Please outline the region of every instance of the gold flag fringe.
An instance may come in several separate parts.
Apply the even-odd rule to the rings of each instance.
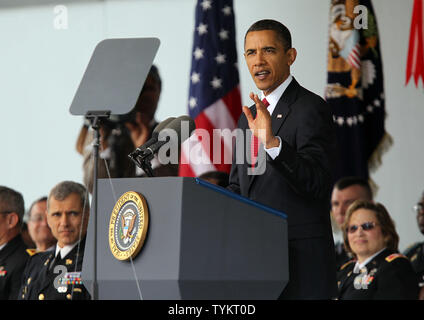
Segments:
[[[382,162],[382,157],[390,148],[393,144],[393,138],[386,132],[383,137],[379,144],[373,153],[368,161],[368,165],[369,169],[370,172],[374,172],[381,166]],[[370,176],[369,181],[369,183],[373,193],[373,197],[375,198],[379,189],[378,185],[374,182],[374,181]]]

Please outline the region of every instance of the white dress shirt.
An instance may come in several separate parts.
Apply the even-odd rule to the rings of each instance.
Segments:
[[[64,259],[69,253],[78,243],[80,241],[77,241],[77,242],[71,245],[67,245],[62,248],[57,244],[56,245],[55,257],[57,257],[59,250],[61,254],[61,259]]]
[[[387,248],[384,248],[379,251],[365,260],[364,262],[360,263],[357,261],[354,267],[353,272],[354,273],[360,273],[360,270],[364,268],[367,264],[379,254]]]
[[[291,82],[293,78],[291,74],[290,74],[285,81],[281,84],[273,91],[272,91],[269,95],[265,96],[262,90],[260,97],[262,101],[264,97],[268,101],[269,105],[267,109],[272,117],[272,115],[278,102]],[[279,140],[279,146],[277,147],[267,149],[264,145],[264,149],[273,160],[280,154],[282,147],[282,143],[281,139],[278,135],[277,137]]]

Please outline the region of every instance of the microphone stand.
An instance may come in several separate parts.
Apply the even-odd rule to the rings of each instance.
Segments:
[[[128,156],[135,164],[137,166],[142,169],[146,173],[148,177],[154,177],[153,168],[152,170],[151,160],[153,159],[153,155],[149,156],[144,156],[144,154],[142,150],[136,149],[136,150],[129,154]]]
[[[88,111],[85,117],[89,120],[94,131],[93,152],[94,163],[93,170],[93,179],[92,202],[92,210],[93,216],[94,228],[93,259],[93,269],[92,298],[94,300],[98,300],[98,294],[97,271],[97,205],[98,199],[97,192],[98,161],[99,157],[100,135],[100,129],[99,125],[101,121],[107,119],[110,115],[110,111]]]

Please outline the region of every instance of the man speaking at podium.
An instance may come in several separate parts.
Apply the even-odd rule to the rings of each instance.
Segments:
[[[279,299],[332,299],[336,293],[336,276],[334,247],[329,216],[330,195],[332,186],[332,176],[331,172],[334,143],[333,122],[330,109],[323,99],[302,87],[290,74],[290,66],[294,63],[297,54],[296,49],[292,48],[290,32],[285,26],[275,20],[262,20],[253,24],[246,33],[244,54],[249,71],[257,87],[261,92],[260,98],[251,92],[250,97],[255,104],[249,108],[244,107],[237,126],[245,131],[250,128],[254,136],[246,147],[252,158],[240,164],[233,159],[228,188],[233,191],[256,201],[286,213],[288,217],[289,281]],[[252,163],[260,162],[258,148],[264,148],[266,158],[265,169],[252,174]]]

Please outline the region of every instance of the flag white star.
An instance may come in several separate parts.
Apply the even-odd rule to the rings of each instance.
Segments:
[[[226,58],[225,54],[218,53],[218,54],[215,58],[215,59],[218,64],[222,64],[226,62]]]
[[[200,4],[205,12],[206,10],[211,9],[211,5],[212,1],[210,0],[205,0]]]
[[[197,99],[194,97],[190,97],[189,101],[189,105],[191,109],[195,108],[197,105]]]
[[[222,86],[222,80],[216,77],[215,76],[211,82],[210,82],[213,88],[216,89],[221,88]]]
[[[219,36],[221,40],[227,40],[229,38],[228,34],[229,32],[227,30],[223,29],[221,29],[220,33],[219,31]]]
[[[206,34],[208,32],[207,29],[208,26],[206,24],[200,23],[200,24],[197,28],[197,30],[200,36],[201,35]]]
[[[200,82],[200,74],[195,72],[193,72],[191,76],[191,80],[193,84],[195,84],[199,82]]]
[[[222,10],[224,14],[224,15],[229,16],[227,15],[231,15],[231,7],[229,6],[225,6]]]
[[[200,47],[197,47],[194,52],[193,54],[194,54],[196,60],[198,60],[204,57],[203,54],[204,54],[204,50],[199,48]]]

